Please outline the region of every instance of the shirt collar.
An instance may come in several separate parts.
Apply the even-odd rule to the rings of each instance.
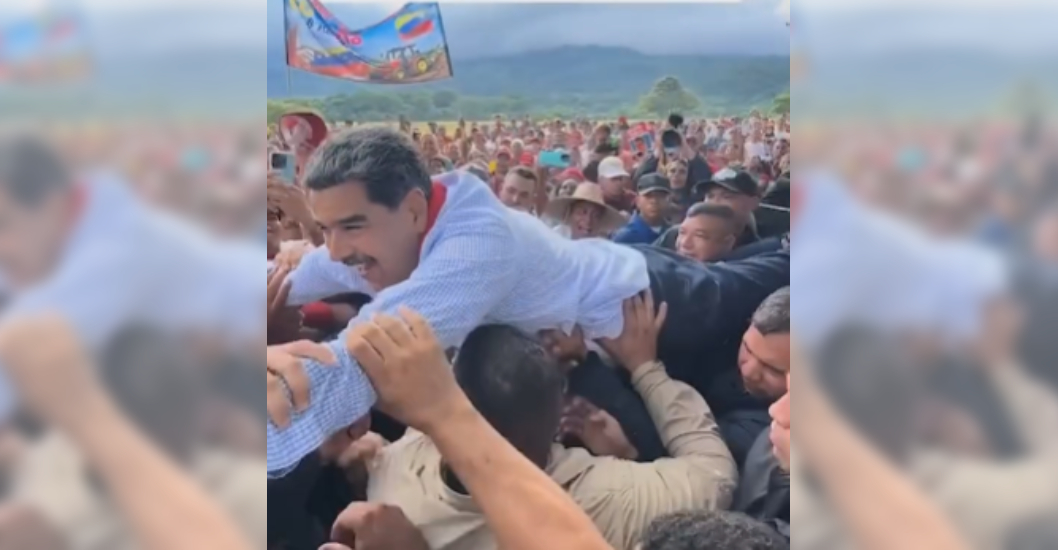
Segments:
[[[427,222],[426,229],[420,239],[420,250],[421,250],[427,236],[433,228],[446,201],[447,197],[447,187],[435,181],[432,184],[431,196],[428,203]]]

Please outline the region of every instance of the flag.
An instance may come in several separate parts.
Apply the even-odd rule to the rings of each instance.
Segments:
[[[292,68],[319,75],[369,83],[404,84],[428,82],[449,78],[453,75],[439,7],[436,3],[410,3],[383,21],[366,28],[351,30],[329,12],[320,0],[285,0],[285,14],[287,65]]]
[[[19,82],[23,83],[30,82],[34,83],[60,81],[80,78],[87,75],[90,63],[89,44],[82,20],[78,16],[67,14],[43,14],[15,21],[0,28],[0,83]]]

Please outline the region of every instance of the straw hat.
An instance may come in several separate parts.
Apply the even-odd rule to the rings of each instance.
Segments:
[[[623,226],[628,220],[617,210],[605,203],[602,189],[598,184],[586,182],[578,185],[572,196],[553,199],[546,207],[543,215],[563,223],[567,218],[572,207],[578,202],[587,202],[601,206],[604,210],[600,222],[600,231],[607,234]]]

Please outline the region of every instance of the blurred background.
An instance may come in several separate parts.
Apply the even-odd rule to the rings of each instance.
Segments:
[[[164,507],[172,478],[139,467],[141,458],[160,448],[236,522],[250,547],[265,548],[264,375],[261,365],[266,228],[261,207],[265,198],[265,8],[256,0],[24,0],[0,3],[0,243],[0,290],[6,304],[0,329],[0,433],[0,548],[140,548],[144,533],[122,520],[129,507],[169,516],[186,531],[195,529],[197,519]],[[62,322],[45,323],[31,343],[24,324],[46,312],[59,312]],[[101,490],[100,480],[109,488],[138,483],[147,501]],[[98,394],[120,415],[97,414]],[[87,428],[76,417],[95,418]]]
[[[974,548],[1058,548],[1058,268],[1058,36],[1053,31],[1058,9],[1054,2],[836,2],[805,0],[794,3],[791,30],[793,56],[792,113],[799,137],[794,156],[803,195],[794,238],[794,320],[817,381],[845,421],[941,511]],[[809,445],[828,436],[798,437],[814,429],[808,419],[796,429],[793,515],[797,533],[793,546],[806,549],[864,547],[851,522],[854,506],[840,505]],[[875,495],[863,494],[859,511],[885,521]],[[791,395],[795,410],[807,411],[808,404]]]

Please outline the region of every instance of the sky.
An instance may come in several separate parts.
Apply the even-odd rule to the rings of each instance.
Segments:
[[[779,12],[783,0],[745,0],[737,4],[684,3],[680,4],[574,4],[456,3],[440,2],[454,57],[498,55],[565,45],[594,44],[631,47],[649,53],[789,53],[790,35]],[[820,51],[850,55],[926,47],[970,47],[1015,54],[1034,53],[1058,54],[1058,33],[1053,32],[1053,23],[1058,17],[1058,2],[1045,0],[796,0],[794,35]],[[281,36],[281,0],[0,0],[0,20],[40,9],[45,3],[83,6],[103,49],[145,51],[234,44],[256,48]],[[324,0],[353,27],[370,25],[395,10],[402,2],[353,2]]]
[[[481,3],[440,3],[452,55],[457,58],[496,56],[568,45],[594,45],[626,47],[653,54],[685,54],[720,53],[786,55],[789,51],[789,40],[784,18],[776,12],[781,0],[746,0],[726,3],[635,4]],[[401,6],[402,2],[356,3],[329,1],[330,9],[352,28],[368,26],[389,15]],[[269,38],[281,39],[272,26],[280,26],[282,0],[269,0]]]

